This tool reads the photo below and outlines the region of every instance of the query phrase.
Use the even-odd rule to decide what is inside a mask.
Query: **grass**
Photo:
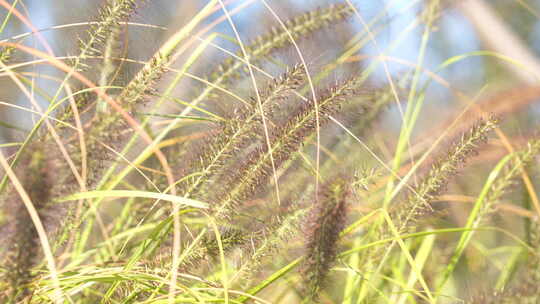
[[[532,122],[515,122],[540,95],[536,86],[510,87],[486,98],[490,85],[475,88],[474,98],[443,77],[448,70],[480,56],[496,67],[503,62],[525,67],[506,55],[484,50],[450,56],[432,70],[426,67],[431,44],[439,39],[436,27],[452,8],[436,0],[409,3],[396,11],[392,0],[370,19],[364,19],[363,5],[348,0],[322,4],[317,8],[304,7],[286,16],[274,1],[259,2],[268,18],[250,22],[271,22],[272,27],[263,33],[247,36],[237,19],[254,1],[204,1],[182,25],[164,28],[134,21],[141,12],[156,5],[151,1],[105,0],[79,36],[76,50],[60,54],[26,16],[24,3],[0,1],[6,11],[0,32],[20,22],[33,32],[0,40],[0,67],[9,84],[5,91],[30,103],[30,107],[2,101],[1,106],[34,115],[32,126],[0,120],[0,128],[12,139],[0,144],[1,181],[0,186],[0,302],[8,303],[537,303],[539,299],[539,204],[535,181],[540,143]],[[137,43],[130,31],[164,31],[168,34],[143,61],[134,53]],[[457,92],[455,99],[467,100],[445,115],[433,109],[435,83]],[[416,63],[389,56],[414,29],[421,29]],[[415,7],[420,14],[387,45],[379,42],[394,18]],[[50,30],[59,31],[82,26],[70,23]],[[364,55],[364,47],[373,45],[377,56]],[[220,32],[219,24],[232,28],[231,36]],[[44,65],[57,71],[50,76],[39,69]],[[403,68],[398,77],[389,69],[395,64]]]

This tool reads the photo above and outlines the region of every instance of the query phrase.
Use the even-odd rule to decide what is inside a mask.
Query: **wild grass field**
[[[40,1],[0,0],[0,298],[0,303],[527,303],[540,303],[540,209],[539,190],[540,5],[533,0],[381,0],[377,1],[195,0],[46,0]]]

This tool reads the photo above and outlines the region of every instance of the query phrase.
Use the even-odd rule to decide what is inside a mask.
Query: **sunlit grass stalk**
[[[119,47],[118,43],[120,38],[120,29],[118,25],[112,28],[104,44],[103,58],[102,65],[98,82],[99,86],[104,88],[112,81],[111,77],[113,74],[117,66],[114,57],[120,57],[118,53]],[[98,113],[103,112],[107,112],[107,105],[106,101],[100,98],[97,102],[96,110]],[[104,91],[107,92],[105,88]]]
[[[470,303],[473,304],[507,304],[516,303],[531,304],[540,302],[540,287],[538,283],[540,279],[540,227],[537,221],[532,224],[530,234],[526,235],[530,239],[530,243],[532,247],[530,251],[521,252],[517,255],[526,259],[520,259],[523,264],[520,271],[516,273],[504,288],[494,290],[489,293],[482,293],[474,296]]]
[[[433,24],[436,19],[439,0],[433,0],[428,2],[428,9],[422,12],[427,23],[423,33],[420,48],[418,54],[418,61],[416,65],[415,72],[412,79],[408,97],[408,106],[405,113],[403,113],[403,123],[395,153],[393,159],[393,170],[397,171],[401,165],[403,156],[410,143],[410,137],[418,118],[419,112],[423,105],[425,98],[424,94],[419,90],[420,84],[421,68],[425,59],[426,51],[427,53],[428,42],[431,37],[432,28]],[[389,205],[392,197],[392,193],[394,186],[394,181],[395,177],[391,174],[390,180],[387,184],[386,194],[384,204],[385,208]]]
[[[249,286],[252,281],[256,280],[256,276],[263,264],[265,258],[276,255],[280,249],[284,249],[283,246],[299,232],[301,224],[307,214],[307,209],[299,209],[287,215],[279,216],[275,222],[271,224],[262,232],[260,237],[245,246],[244,251],[245,256],[242,263],[236,272],[233,278],[239,280],[242,286]]]
[[[224,123],[219,133],[211,140],[209,145],[205,145],[202,155],[198,157],[198,164],[192,172],[197,173],[187,184],[184,196],[192,196],[197,189],[203,184],[208,182],[208,179],[214,175],[219,175],[219,172],[230,172],[226,169],[234,158],[234,154],[242,148],[246,143],[251,141],[254,135],[254,131],[260,129],[260,123],[255,119],[261,115],[256,109],[256,105],[252,104],[244,108],[234,117]],[[302,67],[297,65],[280,77],[272,80],[265,90],[261,100],[263,111],[268,111],[278,103],[288,96],[302,84],[305,73]],[[211,190],[205,188],[203,192]]]
[[[308,12],[286,21],[285,24],[287,31],[280,27],[274,27],[267,33],[256,37],[253,42],[245,47],[247,53],[251,64],[255,64],[273,52],[283,48],[291,43],[290,36],[296,40],[300,38],[307,37],[311,34],[323,28],[328,27],[343,20],[352,15],[353,11],[347,4],[336,4]],[[239,70],[243,68],[245,63],[234,58],[227,58],[209,77],[209,82],[225,88],[230,81],[240,76]],[[198,96],[193,99],[191,103],[195,105],[208,98],[215,89],[213,86],[207,86]],[[238,53],[236,57],[243,58],[243,54]]]
[[[540,152],[540,140],[535,139],[528,142],[526,148],[521,151],[508,155],[500,161],[490,174],[470,214],[465,227],[473,229],[479,227],[485,216],[492,211],[493,207],[500,199],[507,192],[521,172],[522,168],[532,161],[536,155]],[[438,290],[442,289],[452,274],[463,253],[473,236],[473,231],[466,231],[461,236],[448,265],[441,275],[437,285]]]
[[[210,178],[221,173],[226,174],[230,171],[235,158],[235,154],[247,143],[251,142],[254,135],[254,131],[260,129],[260,122],[255,119],[260,116],[254,104],[241,109],[235,116],[221,123],[221,127],[215,132],[208,137],[210,137],[195,156],[188,157],[191,161],[188,166],[191,166],[185,174],[185,179],[181,184],[181,192],[184,197],[204,198],[206,191],[211,191],[212,184],[210,182]],[[270,81],[262,98],[263,110],[267,111],[285,98],[302,83],[304,75],[303,68],[297,65],[281,76]]]
[[[131,0],[107,0],[105,5],[102,6],[99,12],[98,22],[92,24],[87,32],[87,39],[79,39],[80,51],[78,56],[72,64],[72,67],[77,70],[81,68],[88,68],[85,61],[92,57],[103,55],[107,54],[107,46],[103,51],[103,46],[110,43],[109,42],[112,33],[118,27],[121,22],[125,21],[133,13],[137,6],[137,2],[141,2],[143,1]]]
[[[432,210],[431,203],[444,188],[452,177],[455,176],[459,168],[463,167],[467,159],[477,150],[478,146],[487,140],[487,134],[496,127],[496,118],[490,117],[485,120],[481,120],[453,142],[446,153],[433,162],[431,169],[418,185],[412,187],[406,200],[398,203],[391,207],[390,215],[396,226],[400,232],[404,232],[408,229],[415,229],[416,225],[412,223],[421,219],[426,212]],[[384,246],[370,250],[363,255],[364,264],[371,263],[380,257],[381,250],[386,249],[386,254],[382,255],[383,259],[378,261],[379,265],[376,269],[380,269],[385,264],[390,251],[396,242],[392,242],[389,246]],[[367,232],[366,238],[372,240],[386,237],[391,231],[384,231],[383,226],[375,225],[371,225]],[[363,288],[362,292],[367,292],[363,283]]]
[[[143,1],[131,0],[107,0],[105,4],[100,9],[98,15],[97,22],[90,25],[90,29],[86,32],[87,38],[79,38],[79,54],[75,59],[71,60],[70,64],[75,71],[84,71],[90,68],[88,61],[94,58],[102,56],[104,64],[101,70],[101,78],[98,83],[101,86],[105,85],[113,63],[112,56],[112,51],[116,48],[120,23],[128,20],[137,7],[138,3]],[[63,120],[72,120],[74,113],[70,107],[66,106]],[[91,101],[88,99],[81,99],[78,110],[81,111]],[[103,111],[106,107],[104,101],[100,101],[98,107]],[[54,101],[59,95],[60,87],[55,95]],[[70,77],[69,73],[66,77],[66,79]]]
[[[235,173],[228,176],[229,181],[225,183],[228,187],[224,187],[214,195],[212,201],[216,204],[215,216],[223,217],[232,212],[241,201],[251,196],[261,184],[265,182],[271,172],[269,165],[269,153],[273,154],[277,169],[293,153],[299,149],[306,138],[315,132],[316,127],[315,118],[315,108],[312,101],[302,102],[302,105],[284,126],[271,130],[271,150],[267,151],[266,147],[260,147],[248,156],[248,160]],[[319,123],[323,124],[328,121],[328,116],[338,112],[343,102],[362,91],[357,85],[356,79],[353,78],[343,83],[334,86],[320,94],[318,108],[322,116]]]
[[[450,178],[455,175],[460,167],[463,167],[467,159],[471,155],[477,150],[478,146],[487,140],[487,134],[496,127],[496,119],[492,117],[485,120],[481,120],[474,125],[466,132],[461,135],[460,139],[454,142],[445,155],[433,163],[432,168],[427,175],[418,185],[414,187],[406,201],[397,205],[391,215],[396,216],[397,224],[402,229],[409,225],[414,218],[418,219],[423,212],[420,210],[431,209],[430,204],[447,184]]]

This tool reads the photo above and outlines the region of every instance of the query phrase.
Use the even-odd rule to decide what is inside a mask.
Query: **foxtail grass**
[[[209,0],[153,50],[152,54],[139,54],[132,46],[132,30],[154,31],[144,9],[157,5],[151,1],[106,0],[81,36],[73,56],[64,57],[60,50],[55,59],[24,45],[26,40],[0,46],[2,70],[33,103],[33,108],[14,106],[40,118],[28,133],[4,121],[1,125],[26,136],[0,146],[11,168],[0,184],[0,302],[5,303],[278,303],[445,303],[462,298],[477,303],[537,303],[539,273],[537,212],[540,208],[535,182],[540,141],[510,124],[514,115],[538,95],[534,87],[493,99],[475,110],[492,108],[499,119],[468,110],[451,124],[462,127],[438,132],[443,110],[427,116],[432,96],[423,75],[454,89],[440,76],[422,67],[438,17],[445,12],[436,1],[429,1],[413,24],[403,30],[397,42],[420,24],[425,27],[416,66],[386,55],[395,50],[393,42],[374,59],[361,50],[369,40],[375,45],[393,10],[391,2],[371,21],[364,5],[341,0],[270,23],[269,29],[241,43],[242,52],[225,50],[230,56],[220,62],[208,48],[223,51],[217,25],[224,20],[235,23],[241,10],[252,3],[247,0],[232,8],[233,1]],[[60,78],[40,72],[38,63],[24,57],[26,51],[65,73]],[[28,26],[19,1],[13,1],[0,32],[16,18]],[[389,62],[398,62],[407,68],[394,80],[387,67]],[[386,80],[370,77],[384,59]],[[52,95],[35,78],[46,77],[55,88]],[[511,192],[521,180],[527,192],[521,196]],[[439,149],[434,138],[450,138],[451,144]],[[485,271],[485,282],[475,282],[473,271]],[[44,228],[35,228],[30,205]],[[467,56],[450,58],[441,69]],[[361,20],[362,30],[345,20]],[[404,11],[417,6],[412,2],[399,9]],[[397,112],[404,124],[393,124]],[[33,65],[37,71],[21,70],[26,65]],[[250,91],[247,83],[256,84],[257,92]],[[519,121],[520,126],[532,126],[533,122]],[[40,248],[46,240],[53,249]],[[465,288],[461,282],[474,282]]]

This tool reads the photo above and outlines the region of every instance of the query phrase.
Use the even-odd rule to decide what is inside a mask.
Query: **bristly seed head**
[[[323,185],[315,201],[305,225],[305,242],[306,254],[301,272],[303,278],[306,297],[314,302],[317,298],[319,293],[324,286],[326,277],[334,261],[337,250],[336,248],[340,233],[343,229],[345,225],[347,217],[347,210],[351,192],[349,179],[340,177]]]

